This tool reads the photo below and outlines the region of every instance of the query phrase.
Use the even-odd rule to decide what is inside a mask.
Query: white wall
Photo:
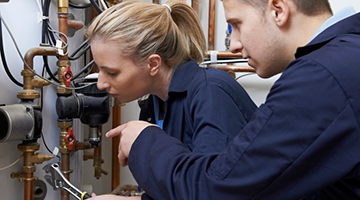
[[[0,3],[0,13],[7,23],[14,35],[20,48],[21,53],[24,55],[28,49],[39,45],[40,41],[41,24],[37,24],[37,13],[39,9],[35,0],[29,1],[10,0],[10,3]],[[86,161],[70,168],[80,171],[84,171],[78,175],[84,174],[84,184],[92,184],[95,192],[99,194],[110,192],[111,178],[110,170],[111,140],[104,137],[103,144],[103,154],[105,161],[104,167],[110,174],[96,181],[93,177],[92,161]],[[59,129],[56,124],[57,117],[55,109],[56,92],[54,86],[49,86],[44,89],[45,95],[43,115],[44,124],[43,130],[48,146],[52,149],[58,145]],[[10,179],[10,173],[21,171],[22,161],[6,170],[0,171],[0,187],[1,199],[23,199],[23,183],[19,183],[17,179]],[[239,81],[258,105],[264,102],[267,94],[274,81],[279,77],[277,76],[270,79],[263,79],[259,78],[255,75],[251,75],[240,79]],[[17,92],[21,90],[21,88],[12,83],[6,75],[0,64],[0,103],[5,104],[15,104],[19,101],[16,97]],[[22,78],[19,72],[23,69],[23,65],[5,29],[3,28],[6,58],[11,71],[17,80],[22,82]],[[224,41],[227,24],[226,24],[221,1],[216,1],[216,14],[215,50],[222,51],[225,49]],[[0,168],[5,166],[16,160],[22,154],[17,149],[18,142],[10,142],[6,143],[0,143]],[[136,102],[131,102],[122,108],[122,123],[138,118],[139,109]],[[347,5],[353,6],[358,12],[360,9],[360,1],[356,0],[330,0],[331,5],[335,13]],[[208,32],[208,1],[204,0],[199,0],[200,17],[206,37]],[[127,168],[121,168],[121,184],[136,184]],[[83,41],[82,30],[77,32],[73,38],[70,38],[70,51],[79,45]],[[54,0],[51,5],[51,16],[50,21],[54,28],[57,30],[56,1]],[[46,199],[60,199],[59,191],[54,191],[48,185],[48,194]],[[41,58],[37,57],[34,62],[35,70],[40,73],[42,64]],[[79,10],[70,9],[70,12],[74,14],[79,19],[84,19],[84,14]],[[42,169],[43,164],[38,166],[35,175],[42,179],[45,174]],[[55,59],[51,58],[49,63],[51,68],[56,70]],[[103,126],[103,133],[110,129],[111,122]],[[72,69],[80,68],[81,63],[73,62]],[[41,152],[48,154],[40,140],[39,140]],[[73,183],[81,182],[81,178],[74,179],[74,177],[80,177],[72,174]],[[161,3],[165,3],[165,0],[161,0]],[[83,152],[77,152],[76,156]],[[80,165],[85,165],[83,169]],[[190,0],[186,1],[190,4]]]
[[[11,0],[6,3],[0,3],[0,12],[13,34],[23,56],[28,49],[39,46],[41,39],[41,24],[37,22],[37,14],[39,10],[36,0],[29,0],[23,1],[15,0]],[[43,126],[43,131],[47,144],[52,151],[55,146],[59,146],[59,134],[60,130],[57,126],[57,117],[55,109],[56,93],[56,87],[47,85],[44,89]],[[23,199],[23,184],[16,179],[11,179],[9,175],[13,172],[22,172],[22,161],[21,159],[17,164],[7,169],[0,172],[0,191],[1,195],[0,199]],[[3,27],[3,35],[5,53],[8,65],[13,75],[19,82],[23,82],[20,73],[23,68],[23,64],[4,26]],[[3,68],[2,62],[0,62],[0,104],[15,104],[19,102],[16,96],[22,89],[11,82],[7,76]],[[18,141],[12,142],[0,143],[0,168],[4,167],[15,161],[22,153],[17,148]],[[76,33],[74,37],[69,38],[69,51],[72,52],[83,40],[83,31],[81,30]],[[58,26],[56,2],[55,0],[51,2],[50,13],[50,22],[54,29],[58,31]],[[47,183],[47,194],[46,199],[60,199],[60,191],[54,191]],[[58,158],[37,166],[35,174],[38,178],[43,180],[45,173],[42,167],[49,162],[57,162]],[[39,56],[34,58],[34,68],[36,72],[40,73],[43,65],[42,58]],[[70,13],[74,14],[76,18],[82,21],[85,17],[83,11],[70,9]],[[81,59],[72,63],[72,71],[81,68],[82,63]],[[49,58],[49,63],[50,67],[53,71],[57,69],[55,58]],[[42,143],[41,139],[39,139],[40,147],[40,153],[49,154]],[[77,178],[72,182],[78,183]],[[72,178],[76,177],[73,173]],[[77,153],[72,155],[79,155]]]

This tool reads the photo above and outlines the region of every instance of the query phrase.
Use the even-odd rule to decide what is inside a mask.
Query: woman
[[[142,116],[147,116],[147,120],[157,123],[169,134],[179,139],[189,150],[201,153],[218,152],[224,150],[234,136],[242,129],[249,120],[257,107],[245,91],[230,75],[223,71],[215,69],[198,67],[198,63],[202,62],[206,48],[206,41],[197,15],[191,7],[181,1],[171,0],[164,5],[154,4],[142,1],[135,0],[117,4],[105,11],[96,18],[89,27],[88,34],[94,59],[99,67],[98,86],[100,90],[105,89],[115,98],[123,102],[129,102],[148,94],[152,95],[146,105],[147,109],[142,108]],[[150,110],[155,112],[145,113]]]

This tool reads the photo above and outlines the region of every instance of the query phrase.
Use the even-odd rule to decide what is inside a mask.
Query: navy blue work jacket
[[[191,153],[177,140],[166,136],[162,130],[152,126],[144,129],[133,145],[129,157],[129,167],[139,184],[149,195],[158,200],[167,199],[201,200],[206,199],[249,199],[284,200],[305,198],[310,199],[328,199],[347,200],[360,199],[360,57],[360,14],[356,14],[337,23],[325,30],[306,46],[297,49],[296,58],[284,71],[282,75],[272,87],[265,103],[258,108],[252,119],[239,135],[235,137],[226,150],[219,154],[209,154]]]
[[[193,60],[181,66],[177,67],[173,74],[168,92],[168,97],[165,102],[166,108],[163,125],[163,130],[183,143],[186,148],[194,152],[207,153],[220,152],[224,150],[230,142],[238,133],[250,120],[257,107],[240,84],[235,81],[228,73],[216,69],[199,67],[196,62]],[[140,119],[156,124],[153,103],[153,97],[151,96],[139,106],[141,107]]]

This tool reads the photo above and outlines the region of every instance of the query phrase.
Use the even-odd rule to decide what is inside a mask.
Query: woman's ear
[[[150,76],[154,76],[159,72],[161,65],[161,57],[157,54],[151,54],[148,58],[148,62],[149,72]]]
[[[288,5],[288,0],[270,0],[270,2],[269,2],[271,7],[270,7],[272,15],[273,18],[276,24],[281,27],[281,26],[285,26],[289,18],[290,12],[289,3]]]

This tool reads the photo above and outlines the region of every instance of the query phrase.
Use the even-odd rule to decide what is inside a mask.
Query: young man
[[[333,16],[327,0],[223,0],[226,18],[233,27],[230,47],[232,52],[242,52],[243,56],[249,59],[249,64],[255,68],[258,75],[265,78],[284,72],[272,88],[265,103],[258,108],[249,124],[244,128],[222,154],[200,154],[192,153],[184,148],[179,141],[168,136],[160,129],[145,122],[130,122],[107,132],[107,138],[121,134],[119,161],[123,166],[128,164],[139,185],[154,199],[291,199],[360,199],[360,30],[360,14],[356,14],[353,9],[348,8]]]

